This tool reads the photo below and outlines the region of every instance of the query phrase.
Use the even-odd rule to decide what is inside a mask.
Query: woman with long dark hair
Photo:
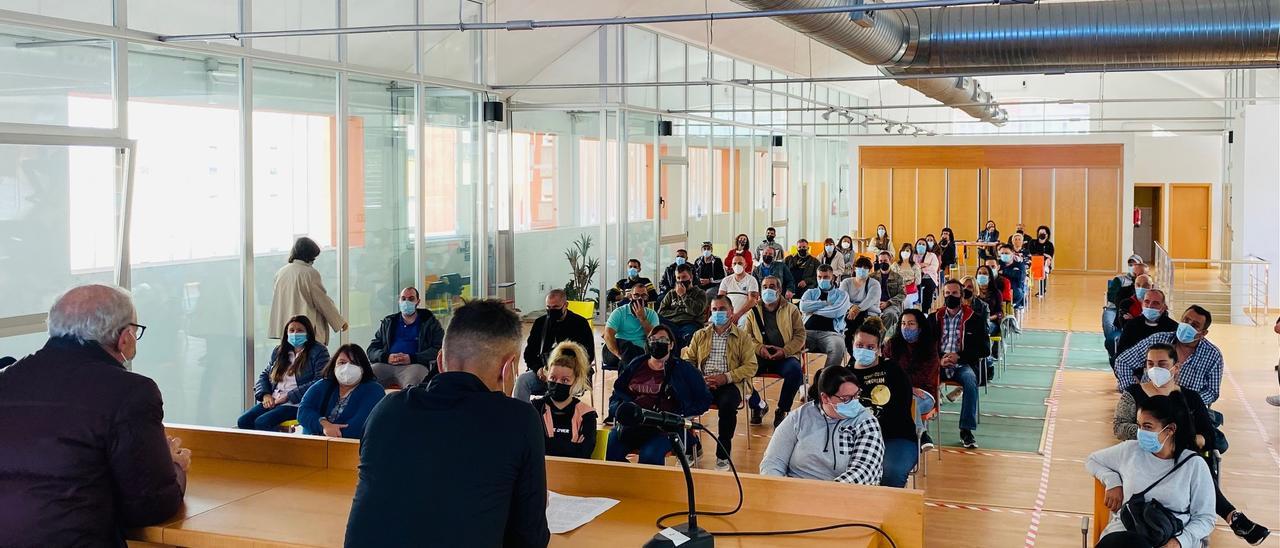
[[[281,423],[296,419],[299,405],[308,388],[319,379],[329,359],[327,348],[316,340],[316,331],[307,316],[298,315],[289,319],[280,330],[284,334],[279,345],[272,349],[268,366],[262,371],[255,385],[255,398],[256,404],[238,418],[238,428],[271,431],[277,429]]]
[[[916,405],[916,413],[913,418],[920,437],[920,447],[926,451],[935,448],[921,417],[933,409],[937,402],[941,367],[936,338],[932,325],[922,311],[910,308],[902,314],[897,331],[884,346],[883,360],[897,365],[909,378]]]
[[[338,348],[322,373],[322,378],[311,386],[304,395],[298,413],[298,420],[305,434],[337,438],[362,439],[366,420],[374,407],[385,396],[385,391],[379,383],[365,352],[358,344],[347,344]]]
[[[914,257],[914,251],[913,244],[904,242],[902,245],[895,263],[891,266],[891,270],[899,274],[902,278],[906,297],[903,306],[905,308],[912,308],[919,305],[919,290],[922,280],[921,271]]]

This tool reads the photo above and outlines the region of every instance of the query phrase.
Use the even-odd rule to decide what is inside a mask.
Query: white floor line
[[[1048,401],[1048,408],[1045,419],[1045,436],[1042,460],[1042,468],[1037,493],[1036,502],[1031,514],[1030,523],[1024,541],[1025,548],[1034,548],[1038,534],[1040,521],[1043,517],[1053,459],[1052,454],[1059,397],[1067,359],[1071,333],[1067,332],[1064,338],[1062,356],[1058,366]]]

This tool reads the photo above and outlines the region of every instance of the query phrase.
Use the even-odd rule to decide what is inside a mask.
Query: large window
[[[0,25],[0,122],[80,127],[109,128],[115,127],[112,84],[112,44],[106,40],[88,40],[82,36]],[[77,98],[94,98],[102,100],[76,102]]]
[[[511,134],[511,156],[515,201],[515,230],[548,229],[557,227],[556,184],[558,172],[559,136],[554,133],[515,131]]]

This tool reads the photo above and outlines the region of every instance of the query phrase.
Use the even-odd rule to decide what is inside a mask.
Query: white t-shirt
[[[754,276],[744,273],[742,280],[738,280],[735,275],[726,276],[720,285],[720,291],[724,292],[729,298],[732,304],[734,312],[742,308],[746,303],[750,294],[760,292],[760,288],[759,283]],[[740,321],[746,319],[747,315],[744,314]]]
[[[277,398],[286,397],[290,392],[298,387],[297,375],[285,375],[281,382],[277,383],[271,395]],[[293,362],[297,355],[297,351],[292,351],[289,357],[289,363]],[[285,403],[284,405],[297,405],[290,403]]]

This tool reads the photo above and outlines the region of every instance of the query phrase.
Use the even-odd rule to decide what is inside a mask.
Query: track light
[[[884,132],[887,133],[891,133],[892,130],[895,124],[889,123],[891,124],[887,124],[884,128]]]
[[[905,134],[909,128],[904,124],[899,127],[898,132],[900,134]]]
[[[869,116],[863,115],[862,119],[861,120],[858,125],[859,125],[864,128],[868,127],[871,117]]]
[[[836,109],[832,107],[833,108],[828,108],[821,116],[824,121],[828,121],[829,120],[831,115],[836,111]]]

